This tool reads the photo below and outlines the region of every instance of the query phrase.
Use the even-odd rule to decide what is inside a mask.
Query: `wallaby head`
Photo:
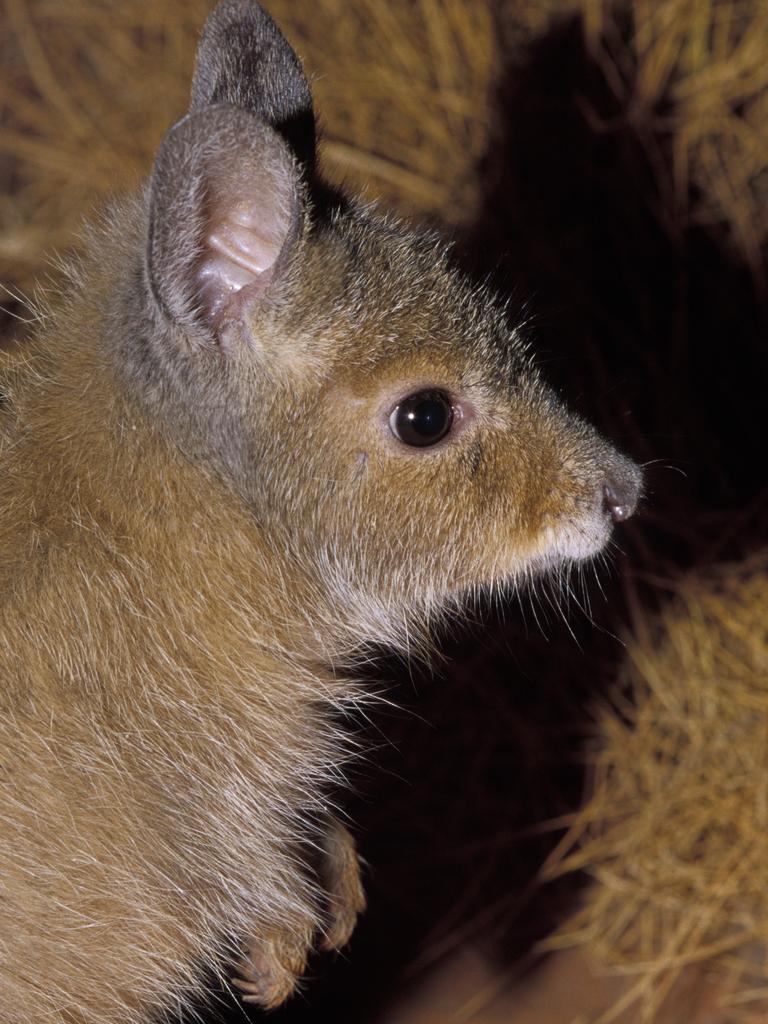
[[[207,22],[197,59],[190,112],[163,139],[151,178],[146,236],[140,236],[140,269],[129,276],[121,307],[130,311],[131,329],[118,319],[118,363],[132,390],[189,455],[211,463],[250,506],[277,559],[288,559],[327,600],[357,639],[396,640],[406,617],[427,613],[479,586],[520,579],[536,571],[587,558],[604,548],[615,522],[631,514],[639,496],[640,472],[584,423],[568,412],[542,381],[520,330],[495,297],[457,272],[443,243],[321,186],[314,172],[315,137],[310,91],[296,56],[262,8],[242,0],[225,0]]]
[[[507,584],[587,558],[604,549],[615,523],[631,515],[639,498],[640,470],[561,404],[542,381],[522,332],[498,299],[460,274],[444,244],[324,185],[316,173],[314,121],[309,87],[297,57],[262,7],[244,0],[225,0],[212,12],[199,46],[189,113],[162,140],[147,190],[109,212],[42,336],[2,383],[0,542],[0,748],[5,752],[0,804],[0,969],[0,1024],[145,1022],[194,987],[199,962],[218,963],[234,942],[249,938],[246,997],[273,1006],[291,991],[317,928],[333,948],[346,942],[362,903],[353,843],[340,825],[325,825],[324,786],[339,766],[339,745],[328,711],[356,693],[337,666],[366,641],[402,644],[431,616],[478,588]],[[322,823],[308,836],[328,862],[314,874],[295,857],[311,816]]]

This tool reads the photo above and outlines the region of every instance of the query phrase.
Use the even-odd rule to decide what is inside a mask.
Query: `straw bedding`
[[[584,870],[594,879],[581,909],[547,944],[551,949],[586,944],[612,972],[628,978],[624,1004],[636,1008],[638,1020],[651,1021],[685,968],[704,962],[730,981],[718,1021],[768,1011],[768,610],[768,555],[763,551],[737,565],[728,565],[680,582],[674,597],[658,616],[638,615],[621,685],[600,717],[599,744],[594,757],[591,797],[544,870],[550,878],[563,871]]]

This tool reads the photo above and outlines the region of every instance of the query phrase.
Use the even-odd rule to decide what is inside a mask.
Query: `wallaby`
[[[605,547],[614,522],[628,518],[638,502],[641,471],[566,409],[542,381],[520,331],[494,294],[462,277],[443,243],[326,186],[316,175],[313,105],[301,63],[265,11],[247,0],[223,0],[206,23],[197,56],[190,111],[162,140],[149,184],[138,196],[112,205],[95,228],[39,335],[0,377],[0,537],[2,714],[0,724],[0,1023],[139,1024],[183,1004],[205,973],[239,958],[243,996],[270,1008],[290,994],[314,943],[334,948],[346,943],[363,902],[353,841],[325,805],[347,755],[337,712],[361,696],[348,665],[371,642],[406,647],[436,616],[478,588],[508,584],[588,558]]]

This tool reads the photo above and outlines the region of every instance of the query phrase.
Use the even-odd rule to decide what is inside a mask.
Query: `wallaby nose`
[[[615,523],[626,521],[634,512],[639,500],[641,488],[641,473],[638,467],[628,461],[608,474],[602,489],[603,507]]]
[[[604,508],[611,516],[614,522],[621,522],[629,518],[634,510],[634,506],[617,493],[613,486],[606,483],[603,487]]]

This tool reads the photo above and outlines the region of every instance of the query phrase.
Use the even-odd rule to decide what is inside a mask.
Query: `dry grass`
[[[722,224],[756,270],[768,232],[768,131],[768,10],[760,0],[631,0],[617,6],[594,0],[416,0],[359,0],[271,0],[270,9],[299,49],[313,75],[325,132],[324,161],[332,177],[347,179],[409,212],[420,212],[457,225],[470,220],[478,202],[476,168],[488,140],[491,89],[503,63],[514,60],[515,50],[544,30],[552,16],[581,8],[589,45],[624,111],[651,151],[671,146],[673,160],[656,159],[663,216],[678,229],[690,220]],[[40,268],[44,253],[70,245],[82,214],[101,197],[136,181],[148,168],[162,131],[185,110],[189,76],[197,33],[210,5],[208,1],[142,0],[4,0],[0,6],[0,106],[3,123],[0,146],[0,281],[27,287]]]
[[[185,111],[196,37],[211,5],[208,1],[126,0],[118,5],[106,0],[5,0],[0,7],[0,38],[5,40],[0,81],[0,104],[4,125],[0,145],[3,161],[0,173],[0,281],[28,286],[46,251],[70,245],[82,213],[99,198],[136,181],[150,166],[153,153],[166,127]],[[270,9],[304,58],[311,75],[325,138],[323,154],[328,173],[389,199],[404,210],[438,214],[453,224],[468,216],[474,202],[472,172],[484,146],[488,115],[487,94],[494,69],[493,22],[488,5],[467,0],[422,0],[418,3],[332,0],[273,0]]]
[[[662,213],[670,229],[679,235],[690,222],[725,227],[734,246],[763,284],[768,233],[768,6],[761,0],[634,0],[612,6],[601,0],[580,0],[588,43],[626,118],[644,141],[655,168]]]
[[[635,1007],[637,1020],[650,1022],[686,967],[705,962],[729,977],[730,1021],[750,1019],[768,1007],[768,559],[766,552],[749,560],[684,582],[666,611],[651,621],[639,613],[628,654],[626,690],[602,715],[591,797],[544,870],[550,878],[567,871],[584,870],[595,879],[582,908],[547,945],[549,949],[585,945],[612,971],[631,979],[621,1004],[599,1021],[607,1024],[624,1008]]]

